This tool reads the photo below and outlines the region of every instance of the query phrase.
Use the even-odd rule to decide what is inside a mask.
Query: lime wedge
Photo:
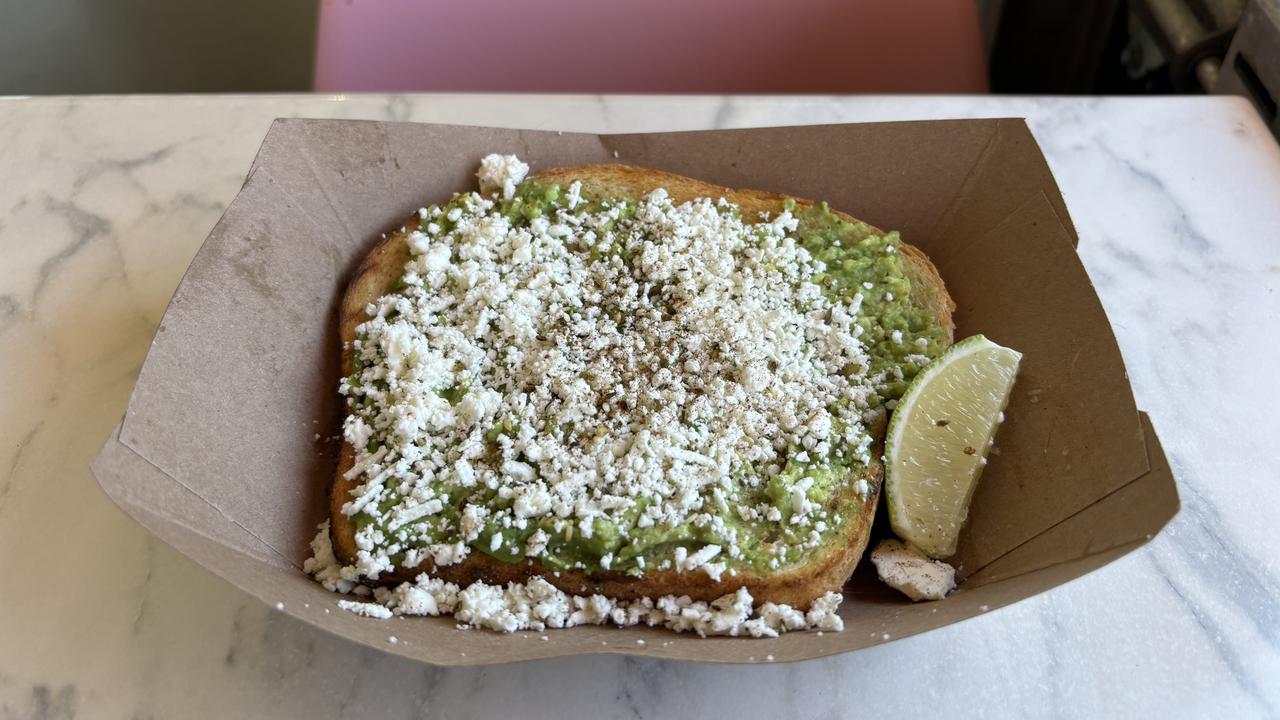
[[[885,455],[887,504],[892,527],[897,536],[933,558],[947,558],[955,553],[958,534],[968,514],[968,507],[1008,399],[1022,355],[978,335],[955,344],[915,377],[893,412],[887,431]]]

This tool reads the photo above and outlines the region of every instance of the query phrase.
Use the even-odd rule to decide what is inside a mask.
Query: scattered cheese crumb
[[[955,569],[946,563],[929,558],[918,550],[895,539],[885,539],[871,552],[871,559],[881,580],[904,593],[914,601],[942,599],[955,588]]]
[[[482,158],[479,171],[476,173],[482,193],[499,192],[505,200],[514,197],[516,187],[527,175],[529,171],[529,166],[514,155],[502,155],[494,153]]]
[[[389,619],[393,614],[390,609],[377,603],[371,602],[359,602],[355,601],[339,600],[337,604],[342,609],[355,614],[367,617],[382,619]]]

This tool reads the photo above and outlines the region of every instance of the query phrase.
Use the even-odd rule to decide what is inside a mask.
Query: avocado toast
[[[479,581],[497,585],[540,576],[567,594],[599,594],[621,600],[672,595],[710,602],[745,587],[757,601],[807,607],[815,598],[842,587],[865,549],[881,485],[884,405],[898,396],[910,376],[952,342],[952,302],[927,256],[889,234],[815,202],[752,190],[735,190],[653,170],[609,164],[548,170],[491,197],[463,196],[425,211],[376,247],[357,270],[341,305],[340,334],[349,418],[331,495],[330,532],[337,558],[380,585],[412,580],[423,573],[463,586]],[[719,363],[715,372],[669,358],[663,346],[633,348],[620,366],[641,364],[622,393],[596,394],[586,417],[562,423],[574,386],[553,378],[549,398],[557,418],[510,414],[512,397],[540,397],[537,374],[518,369],[559,352],[549,330],[581,321],[531,316],[537,326],[512,346],[520,357],[502,377],[528,384],[485,386],[495,376],[471,373],[452,357],[432,386],[455,443],[436,448],[438,459],[389,477],[396,444],[423,455],[423,422],[405,430],[403,392],[394,409],[382,397],[398,392],[397,372],[421,380],[427,336],[389,341],[407,297],[445,316],[467,301],[477,268],[490,261],[477,243],[459,245],[453,238],[501,225],[503,242],[529,234],[553,238],[578,256],[572,268],[610,266],[615,274],[585,278],[623,277],[627,283],[594,288],[598,306],[616,325],[616,337],[645,336],[619,308],[653,308],[653,328],[677,326],[679,349],[698,346],[698,323],[678,326],[700,299],[679,294],[684,269],[689,258],[663,256],[652,230],[674,216],[734,228],[742,248],[710,259],[723,263],[741,259],[760,281],[744,293],[742,304],[784,281],[797,289],[787,299],[801,320],[819,311],[787,358],[805,360],[830,344],[826,335],[803,335],[845,313],[843,339],[860,338],[847,365],[820,377],[823,392],[850,394],[824,404],[810,424],[816,443],[788,428],[771,449],[748,441],[720,443],[718,454],[667,441],[662,471],[683,477],[684,485],[624,478],[603,489],[586,484],[593,503],[574,506],[556,486],[576,482],[584,465],[565,466],[533,449],[541,440],[561,448],[608,447],[610,419],[631,417],[625,448],[613,450],[620,466],[664,426],[633,430],[669,407],[685,408],[671,420],[693,438],[702,427],[744,428],[715,416],[737,406],[712,399],[710,419],[690,421],[709,388],[730,386],[773,397],[786,413],[802,406],[803,372],[784,378],[772,360],[759,367],[734,364],[739,334],[695,357]],[[676,374],[680,391],[650,403],[647,384],[665,382]],[[686,516],[656,511],[685,491],[693,493]],[[479,309],[468,316],[468,328],[514,322]],[[674,239],[698,234],[697,226],[667,224]],[[800,275],[770,258],[799,256]],[[456,428],[471,419],[476,421],[471,443]],[[450,338],[458,328],[442,328],[429,338]],[[728,460],[734,451],[756,453],[748,460]],[[466,459],[467,477],[457,478],[458,458]],[[371,371],[390,356],[396,368]],[[535,293],[539,289],[523,281],[510,286]],[[592,242],[573,244],[590,229]],[[635,294],[621,307],[612,298]],[[601,369],[587,363],[584,378]]]

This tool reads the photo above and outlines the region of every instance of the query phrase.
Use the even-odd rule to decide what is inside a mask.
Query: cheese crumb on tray
[[[954,568],[944,562],[931,559],[914,548],[895,539],[888,539],[881,542],[871,553],[871,559],[881,580],[890,586],[902,592],[914,601],[931,600],[941,600],[956,587]]]
[[[384,619],[392,618],[392,613],[386,606],[371,602],[363,602],[339,600],[338,605],[340,608],[352,613],[363,616]]]

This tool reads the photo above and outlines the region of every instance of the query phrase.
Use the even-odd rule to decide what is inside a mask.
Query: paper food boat
[[[845,652],[937,628],[1034,595],[1089,572],[1144,544],[1176,514],[1179,504],[1174,481],[1150,421],[1137,410],[1113,332],[1074,247],[1078,239],[1053,177],[1023,120],[997,119],[836,125],[691,132],[599,135],[420,124],[280,119],[272,126],[240,191],[195,258],[163,317],[123,420],[92,465],[101,486],[117,505],[166,543],[243,590],[309,624],[362,644],[438,665],[466,665],[590,653],[615,653],[718,662],[787,661]],[[549,632],[545,642],[456,627],[451,618],[368,619],[334,609],[338,599],[301,573],[335,467],[337,443],[314,440],[339,433],[337,310],[346,279],[383,232],[399,225],[417,208],[473,187],[477,161],[489,152],[515,153],[537,168],[614,161],[666,170],[727,186],[757,188],[821,200],[884,229],[894,229],[932,257],[956,302],[957,338],[980,332],[1025,354],[994,456],[979,485],[956,558],[963,585],[944,602],[913,604],[878,583],[865,560],[846,589],[843,633],[796,632],[775,639],[699,638],[655,628],[580,627]]]

